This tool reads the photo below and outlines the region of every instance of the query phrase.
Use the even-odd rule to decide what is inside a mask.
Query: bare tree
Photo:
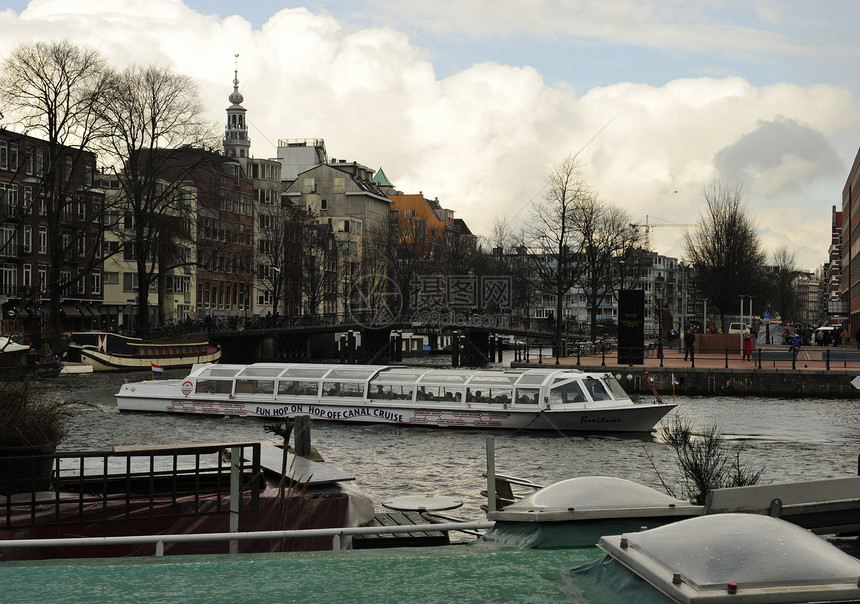
[[[715,304],[720,311],[721,321],[725,326],[725,316],[738,302],[740,296],[758,294],[762,288],[762,277],[765,257],[756,229],[755,222],[743,202],[742,187],[714,181],[702,191],[707,207],[699,218],[695,229],[684,232],[684,255],[694,264],[700,291]]]
[[[795,254],[791,252],[786,244],[781,244],[772,253],[773,272],[769,276],[772,290],[771,299],[783,322],[793,321],[796,317],[794,315],[796,309],[797,295],[794,286],[794,280],[798,273],[795,261]]]
[[[564,323],[563,310],[563,297],[577,282],[580,276],[581,266],[580,241],[577,235],[577,215],[583,202],[590,200],[593,194],[582,175],[580,165],[575,155],[570,155],[552,169],[547,178],[547,188],[543,201],[534,206],[532,224],[526,234],[527,245],[533,252],[528,256],[532,262],[530,273],[532,285],[540,292],[555,297],[554,336],[556,348],[560,350]]]
[[[621,285],[620,259],[631,257],[640,239],[639,231],[631,224],[630,216],[625,210],[608,204],[593,196],[587,196],[580,201],[574,222],[576,238],[579,242],[582,270],[577,273],[577,283],[585,298],[589,310],[590,340],[595,341],[597,333],[597,315],[601,304],[612,299],[616,288]]]
[[[132,248],[138,283],[138,332],[146,336],[150,330],[147,293],[157,281],[158,307],[164,310],[168,279],[172,270],[196,262],[193,239],[196,229],[190,228],[198,210],[187,189],[187,182],[206,155],[184,153],[188,147],[203,147],[214,142],[213,130],[204,118],[204,105],[200,102],[197,87],[188,76],[174,73],[168,68],[153,65],[146,67],[131,66],[120,73],[111,73],[107,90],[97,107],[108,128],[108,135],[103,140],[105,149],[115,160],[114,170],[118,172],[121,194],[118,201],[123,211],[130,218],[132,229],[116,230],[125,249]]]
[[[0,86],[0,96],[6,109],[25,132],[46,140],[48,157],[41,175],[41,195],[47,223],[49,263],[47,269],[47,293],[50,303],[49,337],[58,339],[60,328],[60,303],[64,290],[86,276],[86,264],[95,260],[101,244],[92,222],[85,228],[69,229],[66,217],[72,214],[72,204],[78,203],[74,193],[82,183],[71,175],[84,172],[85,154],[104,133],[104,124],[98,109],[107,90],[107,70],[105,60],[97,50],[63,41],[24,43],[15,48],[4,61]],[[96,245],[84,246],[94,250],[81,257],[79,253],[81,237],[96,238]],[[94,207],[91,215],[98,221],[103,209]],[[79,258],[75,268],[69,265],[69,257]]]
[[[259,244],[254,257],[255,271],[261,284],[271,293],[276,310],[280,302],[284,317],[303,314],[316,315],[326,296],[330,293],[332,274],[327,268],[331,255],[335,253],[331,226],[327,224],[318,224],[315,216],[306,211],[303,206],[282,206],[278,204],[257,206],[257,221],[260,231]]]

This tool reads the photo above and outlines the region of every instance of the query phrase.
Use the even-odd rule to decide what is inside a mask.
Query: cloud
[[[801,184],[813,182],[817,179],[838,176],[843,168],[835,150],[821,133],[794,120],[777,117],[778,119],[758,122],[756,128],[716,154],[714,162],[719,177],[724,180],[749,181],[756,183],[753,193],[766,197],[790,194]]]
[[[550,85],[536,68],[482,60],[441,78],[431,61],[433,49],[416,46],[395,21],[382,26],[357,27],[330,14],[299,8],[281,10],[256,30],[244,17],[220,18],[195,12],[176,0],[151,0],[144,4],[130,0],[40,0],[18,15],[0,12],[0,54],[5,55],[17,42],[64,37],[97,46],[118,69],[132,62],[166,64],[197,79],[213,123],[223,124],[232,86],[235,53],[239,53],[238,74],[251,128],[252,154],[274,158],[278,139],[324,137],[330,156],[382,168],[400,190],[436,197],[479,233],[486,232],[496,215],[520,224],[528,219],[530,202],[541,196],[547,171],[571,152],[579,152],[588,178],[607,201],[626,207],[636,223],[647,215],[679,223],[694,223],[701,208],[701,188],[715,177],[745,179],[748,202],[769,240],[798,242],[798,263],[810,268],[827,258],[831,205],[840,203],[842,186],[855,151],[860,122],[857,99],[844,88],[826,85],[805,86],[785,83],[757,87],[742,77],[677,78],[660,85],[625,82],[592,88],[577,96],[568,85]],[[660,251],[680,256],[681,228],[652,230],[652,240]],[[804,241],[794,232],[794,217],[804,222]],[[792,209],[791,220],[773,209],[781,204]],[[634,11],[634,4],[614,3],[614,11]],[[602,3],[587,4],[597,21]],[[463,11],[482,5],[465,2]],[[510,4],[500,7],[512,19]],[[544,15],[554,15],[546,2]]]

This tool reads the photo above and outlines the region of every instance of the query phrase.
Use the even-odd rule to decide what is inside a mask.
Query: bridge
[[[450,350],[453,365],[480,365],[501,356],[502,337],[509,337],[535,344],[550,345],[555,335],[547,331],[507,325],[486,325],[477,320],[473,324],[447,323],[428,324],[401,321],[381,322],[372,317],[336,316],[319,315],[315,317],[293,317],[283,321],[276,318],[224,321],[217,322],[207,331],[203,325],[195,324],[193,330],[198,337],[203,330],[207,337],[222,346],[222,362],[247,363],[259,361],[310,361],[337,359],[345,363],[381,364],[402,361],[404,332],[427,337],[432,350]],[[164,333],[165,337],[178,335],[173,333]]]

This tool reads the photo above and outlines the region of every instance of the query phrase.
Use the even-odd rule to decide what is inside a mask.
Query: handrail
[[[192,543],[226,541],[246,541],[255,540],[323,537],[332,537],[332,550],[339,550],[341,536],[447,531],[458,531],[484,529],[490,529],[495,525],[495,521],[472,521],[470,522],[454,522],[435,524],[368,527],[352,527],[241,532],[235,533],[226,532],[216,533],[151,535],[116,536],[73,538],[0,540],[0,550],[30,547],[76,547],[108,545],[155,544],[155,556],[164,556],[164,543]]]

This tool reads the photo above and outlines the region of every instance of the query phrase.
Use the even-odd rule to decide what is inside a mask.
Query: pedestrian
[[[790,348],[792,351],[799,352],[802,344],[802,339],[799,334],[795,334],[790,342]]]
[[[858,328],[855,332],[855,341],[857,345],[858,350],[860,350],[860,328]]]
[[[850,337],[847,331],[847,329],[843,329],[843,330],[840,335],[843,348],[847,347]]]
[[[743,341],[743,354],[742,361],[751,360],[752,349],[754,336],[751,330],[749,333],[745,334]]]
[[[696,337],[690,328],[687,328],[686,332],[684,336],[684,342],[685,352],[684,361],[688,361],[688,356],[690,361],[694,361],[694,345]]]

